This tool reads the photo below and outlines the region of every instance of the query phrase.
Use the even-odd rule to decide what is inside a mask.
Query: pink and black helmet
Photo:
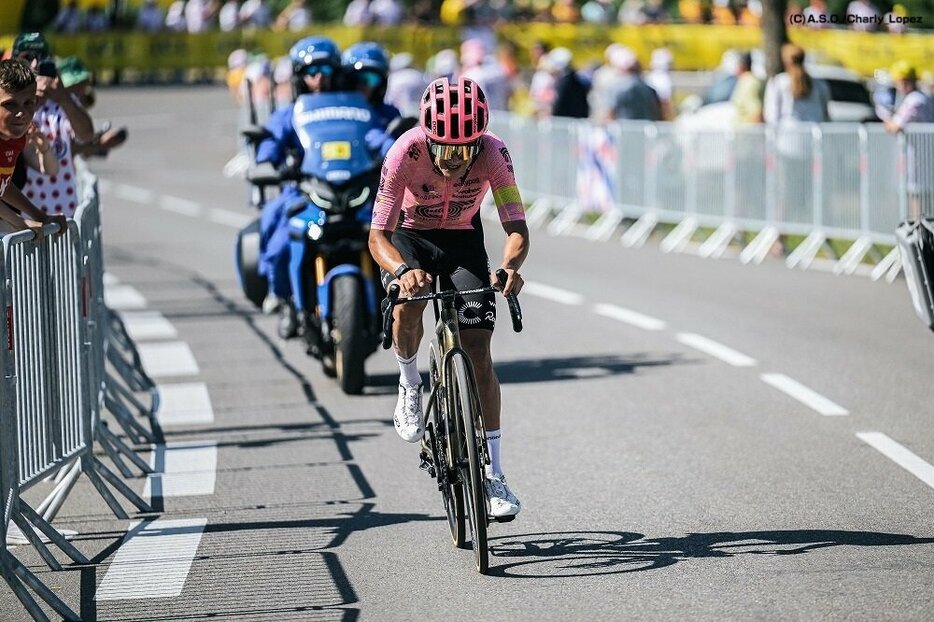
[[[489,122],[489,113],[486,97],[477,83],[473,79],[463,78],[453,83],[444,77],[435,80],[427,88],[422,97],[420,109],[420,124],[430,140],[440,143],[455,145],[472,143],[479,139],[487,130]]]

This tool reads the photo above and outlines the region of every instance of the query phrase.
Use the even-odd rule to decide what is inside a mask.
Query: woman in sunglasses
[[[495,282],[489,266],[479,212],[484,195],[491,190],[506,236],[501,266],[509,275],[503,294],[519,293],[524,282],[518,271],[529,252],[529,234],[509,152],[501,138],[487,132],[489,110],[484,93],[476,82],[466,77],[454,82],[442,77],[431,83],[422,96],[418,126],[404,133],[387,153],[375,202],[369,241],[370,252],[382,269],[384,286],[397,281],[403,296],[426,294],[434,274],[440,275],[443,287],[453,286],[460,290],[481,288]],[[496,317],[495,301],[492,295],[467,296],[457,301],[461,340],[476,371],[490,457],[486,486],[493,517],[516,515],[520,509],[519,501],[506,484],[500,461],[500,387],[491,361],[490,344]],[[425,303],[398,305],[394,310],[393,342],[401,373],[398,400],[394,414],[395,430],[408,442],[418,442],[424,433],[421,380],[415,359],[423,333],[422,319]]]

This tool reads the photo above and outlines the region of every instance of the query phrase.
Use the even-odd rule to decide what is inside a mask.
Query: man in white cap
[[[390,73],[388,77],[385,99],[386,102],[397,107],[403,116],[418,117],[421,97],[428,83],[424,73],[412,67],[413,57],[407,51],[392,56],[390,63]]]
[[[638,120],[657,121],[661,120],[661,105],[657,94],[641,77],[641,69],[638,59],[632,50],[624,46],[618,46],[609,52],[609,64],[618,71],[618,78],[611,84],[608,100],[610,104],[606,120]]]
[[[548,55],[551,67],[555,77],[555,98],[552,111],[552,116],[576,118],[587,118],[589,111],[588,98],[589,85],[582,80],[572,65],[573,54],[568,48],[559,47],[552,50]]]

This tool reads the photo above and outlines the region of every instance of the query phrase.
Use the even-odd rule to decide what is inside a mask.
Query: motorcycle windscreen
[[[363,96],[357,93],[302,94],[297,100],[293,112],[293,124],[305,152],[301,167],[302,174],[326,180],[330,183],[341,184],[371,169],[375,161],[368,151],[365,138],[368,131],[374,128],[372,111]]]

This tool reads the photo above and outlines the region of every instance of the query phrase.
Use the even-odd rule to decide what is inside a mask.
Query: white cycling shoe
[[[407,442],[414,443],[422,439],[424,432],[422,405],[422,385],[411,387],[399,384],[399,396],[393,418],[395,428],[400,437]]]
[[[500,474],[488,478],[485,482],[485,486],[487,497],[489,502],[490,516],[494,518],[502,518],[511,516],[515,516],[521,511],[521,503],[514,493],[510,490],[506,482],[504,475]]]

